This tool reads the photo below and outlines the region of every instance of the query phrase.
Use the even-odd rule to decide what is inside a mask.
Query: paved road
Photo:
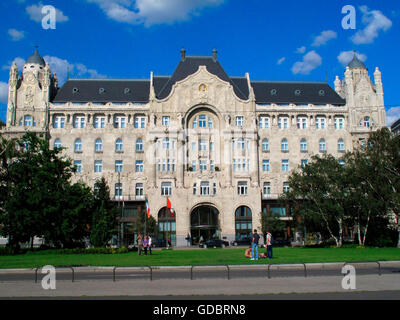
[[[228,278],[228,269],[223,266],[219,267],[206,267],[184,268],[163,269],[153,268],[150,272],[150,268],[117,268],[115,272],[115,281],[130,280],[143,280],[152,278],[153,281],[159,280],[176,279],[189,279],[198,280],[196,279]],[[56,279],[62,281],[72,281],[72,276],[75,281],[100,280],[108,280],[113,281],[113,268],[88,270],[79,268],[74,268],[74,273],[69,269],[61,268],[57,269]],[[229,279],[265,278],[268,277],[268,266],[264,266],[248,268],[244,267],[236,267],[230,266],[229,271]],[[299,266],[295,268],[284,268],[277,266],[271,266],[269,274],[270,278],[277,278],[298,277],[305,276],[305,272],[303,267]],[[35,281],[35,270],[22,272],[20,271],[12,271],[5,273],[0,273],[0,282],[17,281]],[[341,266],[333,266],[329,268],[315,268],[307,267],[306,273],[307,277],[326,277],[341,276]],[[377,264],[355,266],[357,275],[377,275],[379,271]],[[382,275],[400,274],[400,266],[382,266],[381,271]],[[43,276],[39,270],[37,276],[39,280]]]

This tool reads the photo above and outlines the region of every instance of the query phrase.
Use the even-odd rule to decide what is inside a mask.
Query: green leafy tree
[[[337,247],[341,247],[343,243],[343,234],[345,219],[347,215],[348,204],[346,199],[347,189],[346,168],[338,163],[337,159],[330,155],[325,155],[324,157],[314,156],[310,164],[298,171],[293,172],[289,178],[289,183],[290,191],[285,193],[281,198],[288,203],[297,207],[307,220],[307,215],[313,216],[316,215],[323,222],[323,226],[331,238],[335,240]]]
[[[263,213],[262,216],[262,231],[264,235],[268,232],[270,232],[275,238],[285,232],[286,225],[284,221],[280,220],[278,216],[270,214],[271,213]]]
[[[9,245],[18,251],[19,242],[27,242],[35,236],[43,237],[56,246],[70,247],[82,240],[86,233],[88,220],[90,223],[91,194],[88,188],[80,184],[71,185],[70,179],[75,170],[70,160],[60,157],[60,149],[50,150],[48,141],[29,132],[16,142],[20,153],[8,166],[8,197],[4,204],[1,220],[3,227],[2,231],[4,235],[9,237]]]
[[[109,188],[103,176],[103,178],[95,182],[95,195],[93,213],[90,231],[90,241],[93,246],[98,247],[105,247],[111,239],[113,235],[117,233],[117,218],[119,210],[115,206],[111,201]]]

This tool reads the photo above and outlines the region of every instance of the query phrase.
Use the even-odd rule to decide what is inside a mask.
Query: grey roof
[[[82,103],[89,102],[95,102],[102,103],[113,102],[120,103],[133,102],[148,103],[150,94],[150,80],[111,80],[107,79],[95,80],[84,80],[75,79],[67,81],[57,93],[53,102],[78,102]],[[272,103],[283,104],[322,104],[345,105],[346,101],[339,96],[327,83],[317,82],[259,82],[255,81],[250,83],[255,93],[256,102],[260,104],[268,104]],[[191,57],[186,57],[180,61],[172,76],[154,76],[153,83],[156,96],[159,99],[164,99],[170,94],[172,87],[175,83],[184,79],[198,70],[199,66],[206,66],[207,70],[222,80],[231,84],[236,95],[243,100],[249,99],[249,91],[247,77],[229,77],[219,63],[215,57]]]
[[[73,79],[67,81],[58,91],[56,96],[53,101],[57,103],[60,102],[89,102],[102,103],[113,102],[117,103],[136,102],[140,102],[147,103],[149,100],[150,80],[110,80],[106,79],[98,80],[87,80]]]
[[[42,66],[45,66],[45,61],[39,54],[37,49],[36,48],[34,54],[27,59],[25,63],[27,64],[30,63],[34,64],[38,64]]]
[[[339,96],[327,83],[319,82],[251,82],[255,95],[257,104],[268,104],[272,103],[281,104],[322,104],[345,105],[346,101]]]
[[[348,65],[349,68],[352,69],[358,68],[367,69],[363,62],[359,60],[355,52],[354,55],[354,56],[352,60]]]
[[[236,83],[231,80],[222,67],[216,59],[212,57],[198,57],[190,56],[192,57],[187,57],[183,60],[181,60],[172,76],[164,86],[158,93],[156,90],[156,94],[159,99],[164,99],[171,93],[172,87],[175,83],[184,79],[198,70],[199,66],[206,66],[207,70],[218,77],[222,80],[231,83],[237,96],[242,99],[247,100],[249,95],[244,94],[236,84]]]

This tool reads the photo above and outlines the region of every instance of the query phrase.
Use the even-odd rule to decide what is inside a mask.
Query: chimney
[[[217,60],[217,51],[215,47],[212,52],[213,54],[213,59],[215,63]]]
[[[186,49],[185,51],[184,47],[182,47],[181,52],[181,61],[184,61],[186,57]]]

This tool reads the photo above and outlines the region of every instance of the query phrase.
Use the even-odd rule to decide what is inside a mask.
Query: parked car
[[[152,246],[156,248],[160,248],[167,247],[167,240],[163,239],[157,239],[154,241],[153,239]]]
[[[219,247],[224,248],[228,246],[229,246],[229,242],[224,240],[216,239],[212,240],[210,240],[202,242],[199,245],[200,248],[208,248]]]
[[[232,245],[235,246],[243,245],[248,246],[250,246],[252,241],[252,238],[250,237],[246,237],[236,240],[232,241]]]

